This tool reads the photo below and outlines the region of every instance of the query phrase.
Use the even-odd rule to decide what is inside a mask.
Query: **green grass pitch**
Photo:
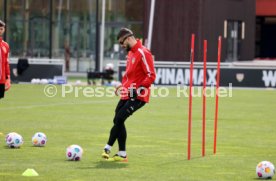
[[[58,95],[52,98],[45,97],[43,90],[43,85],[21,85],[12,85],[11,90],[6,94],[6,98],[0,101],[0,165],[0,180],[71,180],[120,181],[124,180],[135,181],[178,181],[182,180],[193,181],[236,181],[257,180],[255,171],[258,161],[267,160],[276,164],[276,90],[254,90],[246,89],[242,90],[234,89],[232,97],[220,98],[219,103],[219,109],[217,155],[212,155],[213,143],[213,126],[215,98],[207,98],[206,156],[201,158],[201,132],[202,102],[201,98],[194,98],[193,103],[192,144],[192,159],[187,161],[188,97],[176,97],[176,88],[170,88],[170,95],[165,98],[152,98],[150,103],[136,113],[126,121],[128,135],[127,148],[129,163],[112,163],[103,161],[100,157],[103,148],[108,138],[118,97],[85,97],[81,94],[77,99],[72,93],[61,98],[61,87],[58,86]],[[84,150],[83,159],[78,162],[66,161],[65,150],[70,144],[79,144]],[[5,134],[15,131],[22,135],[24,139],[24,145],[19,149],[10,149],[5,146]],[[34,133],[39,131],[44,132],[48,138],[47,144],[44,148],[32,147],[31,138]],[[20,175],[28,168],[33,168],[39,173],[39,177],[24,177]],[[112,154],[117,152],[117,142],[112,149]]]

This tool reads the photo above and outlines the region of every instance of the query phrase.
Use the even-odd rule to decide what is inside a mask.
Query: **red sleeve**
[[[150,52],[146,51],[139,50],[142,55],[142,65],[144,73],[147,75],[145,79],[142,81],[141,85],[147,88],[151,86],[151,85],[154,81],[156,76],[154,66],[153,58]]]

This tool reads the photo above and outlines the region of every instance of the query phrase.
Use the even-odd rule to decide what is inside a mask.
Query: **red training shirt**
[[[7,43],[1,39],[3,38],[1,36],[0,38],[0,52],[1,50],[0,54],[1,58],[0,56],[0,84],[5,84],[6,80],[7,77],[10,76],[10,68],[8,59],[9,51],[10,51],[8,43]]]
[[[143,94],[139,96],[136,98],[144,102],[149,102],[150,92],[150,87],[153,82],[154,82],[156,75],[154,67],[154,63],[153,58],[151,53],[147,48],[143,46],[140,40],[137,40],[137,43],[132,47],[127,56],[126,71],[122,79],[122,84],[121,99],[125,100],[129,98],[128,93],[128,89],[132,87],[137,89],[142,86],[143,87],[145,87],[145,90]]]

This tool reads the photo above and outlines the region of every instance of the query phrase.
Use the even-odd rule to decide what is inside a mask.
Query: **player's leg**
[[[118,136],[113,133],[117,131],[112,130],[117,128],[115,127],[114,129],[114,126],[111,129],[109,139],[107,144],[105,145],[102,155],[103,158],[108,159],[109,157],[109,156],[111,149],[117,138],[117,137]],[[120,109],[124,106],[127,101],[128,100],[120,100],[117,105],[115,111],[115,115],[113,121],[113,122],[115,126],[115,123],[116,119],[115,119]]]
[[[109,139],[107,145],[105,146],[104,153],[105,151],[108,155],[110,152],[111,148],[114,144],[117,139],[118,139],[119,135],[120,132],[123,131],[122,136],[127,136],[123,134],[126,133],[125,126],[124,127],[124,122],[127,118],[129,115],[123,105],[116,113],[113,121],[114,123],[113,127],[111,128],[110,133]],[[102,157],[107,158],[108,156],[106,154],[102,154]]]
[[[0,84],[0,99],[3,98],[4,98],[5,90],[5,84]]]
[[[113,159],[115,159],[115,161],[127,161],[126,146],[127,133],[124,122],[125,122],[126,119],[136,111],[146,104],[143,102],[139,100],[131,101],[129,100],[120,110],[115,118],[115,123],[113,127],[114,129],[115,127],[113,134],[117,134],[119,147],[119,151],[115,156],[114,154]]]
[[[126,129],[124,123],[124,121],[136,111],[145,105],[145,102],[143,102],[139,100],[131,101],[129,100],[124,106],[118,114],[119,116],[121,113],[124,118],[123,123],[120,128],[120,131],[118,137],[119,151],[125,151],[126,149],[126,144],[127,134]],[[124,114],[123,111],[127,113],[128,114],[124,117]],[[122,120],[117,120],[120,121]]]

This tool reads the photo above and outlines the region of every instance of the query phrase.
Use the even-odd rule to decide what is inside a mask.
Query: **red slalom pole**
[[[205,154],[205,138],[206,122],[206,81],[207,77],[206,79],[207,71],[207,40],[204,40],[204,46],[203,63],[203,68],[204,72],[203,79],[203,105],[202,110],[203,108],[202,113],[202,155],[204,158]]]
[[[217,65],[217,69],[216,86],[216,103],[215,112],[214,129],[214,140],[213,153],[216,154],[216,150],[217,134],[217,130],[218,114],[218,102],[219,98],[218,93],[219,89],[220,77],[220,69],[221,53],[221,36],[219,36],[218,41],[218,54]]]
[[[195,34],[192,34],[191,41],[191,45],[190,62],[190,79],[189,96],[189,106],[188,123],[188,160],[190,160],[191,156],[191,135],[192,119],[192,95],[193,79],[193,71],[194,55],[194,48],[195,38]]]

